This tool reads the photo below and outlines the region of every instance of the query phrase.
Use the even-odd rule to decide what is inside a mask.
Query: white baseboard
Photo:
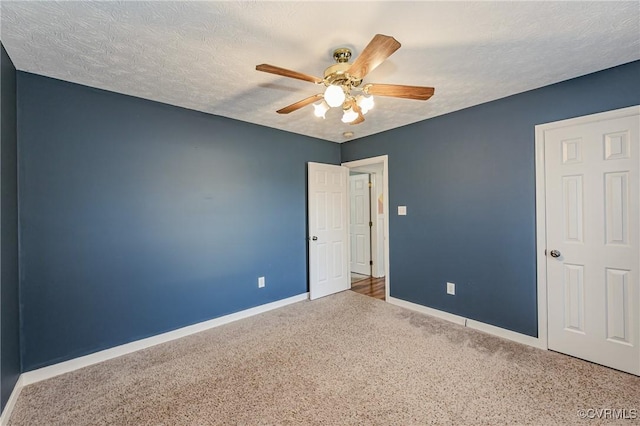
[[[392,304],[422,313],[428,315],[436,317],[489,334],[519,343],[534,347],[541,349],[547,350],[547,347],[541,339],[516,332],[460,316],[443,311],[421,305],[391,297],[386,300]]]
[[[7,425],[20,393],[24,385],[22,375],[20,375],[17,381],[4,409],[0,415],[0,426],[5,426]]]
[[[466,325],[466,318],[453,314],[439,310],[435,309],[422,305],[400,299],[390,297],[386,300],[392,304],[415,311],[428,315],[436,317],[464,326]]]
[[[547,349],[539,338],[534,337],[523,334],[492,325],[477,321],[468,319],[466,325],[468,327],[477,330],[519,343],[545,350]]]
[[[56,364],[27,372],[21,375],[21,385],[25,386],[88,366],[124,355],[187,336],[196,333],[249,317],[301,301],[308,299],[308,292],[262,305],[224,316],[192,325],[111,348]]]

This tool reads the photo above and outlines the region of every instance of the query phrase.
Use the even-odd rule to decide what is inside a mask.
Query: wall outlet
[[[447,294],[451,295],[455,295],[455,283],[447,282]]]
[[[407,215],[407,206],[398,206],[398,215]]]
[[[265,287],[265,277],[259,277],[258,280],[258,288],[262,288]]]

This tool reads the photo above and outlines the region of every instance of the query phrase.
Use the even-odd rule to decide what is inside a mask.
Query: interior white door
[[[348,253],[348,234],[347,197],[348,167],[309,162],[308,167],[308,216],[309,238],[309,283],[310,299],[314,299],[345,290],[350,288]]]
[[[640,260],[639,243],[639,147],[640,115],[587,122],[544,131],[545,156],[547,247],[548,345],[551,349],[634,374],[640,374],[640,297],[638,274]]]
[[[350,264],[351,272],[366,275],[371,275],[371,247],[370,190],[369,186],[370,178],[370,174],[358,174],[349,176],[350,190],[350,223],[349,227],[350,233],[350,254],[351,252]]]

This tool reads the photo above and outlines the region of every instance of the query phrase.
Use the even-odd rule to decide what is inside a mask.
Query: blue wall
[[[531,335],[537,335],[535,268],[534,125],[640,103],[640,61],[343,144],[336,144],[21,72],[17,72],[21,245],[22,364],[26,371],[306,291],[306,161],[335,163],[385,154],[389,155],[391,208],[408,205],[408,217],[390,216],[392,296]],[[457,296],[445,296],[445,281],[457,283]],[[266,275],[267,288],[257,289],[257,276]]]
[[[17,178],[17,140],[16,117],[16,70],[5,50],[0,44],[0,171],[0,208],[0,333],[0,409],[3,409],[15,385],[20,373],[19,310],[18,288],[19,284],[18,245],[18,201]]]
[[[389,155],[391,296],[537,337],[535,215],[534,125],[640,104],[640,60],[628,64],[406,126],[341,145],[342,162],[385,154]],[[446,281],[456,282],[456,296],[446,296]],[[397,205],[407,205],[408,216],[397,216]]]
[[[339,163],[340,149],[337,144],[34,75],[18,72],[18,112],[21,242],[22,363],[25,371],[298,294],[307,292],[306,229],[306,161]],[[257,276],[266,276],[266,288],[257,289]]]

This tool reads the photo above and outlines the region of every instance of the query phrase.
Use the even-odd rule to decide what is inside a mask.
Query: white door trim
[[[545,253],[546,247],[546,219],[545,160],[544,139],[545,131],[597,121],[619,118],[640,114],[640,105],[599,113],[553,122],[542,124],[535,126],[535,137],[536,213],[536,251],[537,275],[538,334],[539,346],[548,350],[547,317],[547,258]]]
[[[391,283],[390,276],[389,249],[389,191],[388,178],[389,174],[388,169],[388,155],[384,155],[380,156],[374,157],[359,160],[342,163],[343,166],[350,168],[355,168],[365,166],[378,165],[382,163],[383,167],[383,174],[382,178],[383,186],[383,202],[384,224],[384,251],[385,273],[385,300],[389,302],[390,296],[390,287]]]

